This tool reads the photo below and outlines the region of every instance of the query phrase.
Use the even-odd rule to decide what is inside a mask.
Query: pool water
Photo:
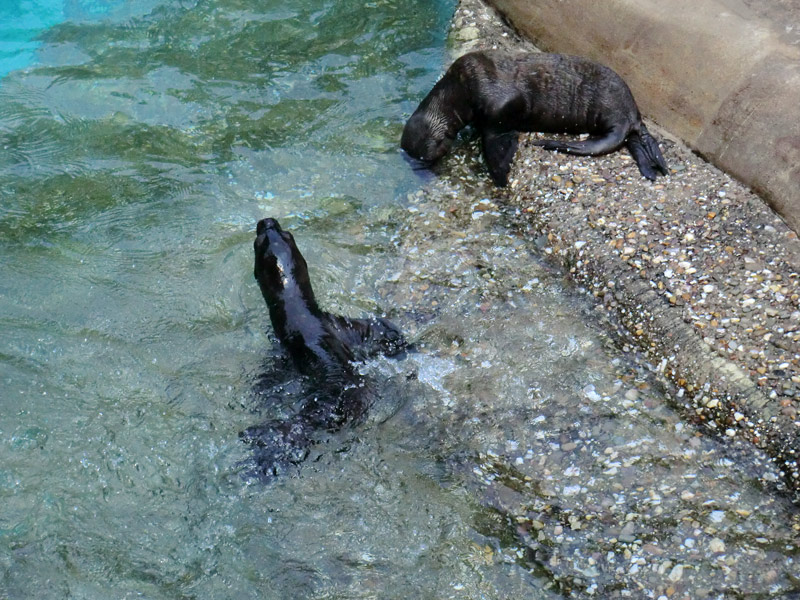
[[[0,4],[0,78],[14,70],[23,68],[35,61],[35,52],[41,45],[33,39],[38,33],[63,20],[63,0],[51,0],[24,2],[13,0]]]
[[[134,0],[29,0],[0,7],[0,382],[0,598],[476,598],[642,597],[729,597],[797,591],[797,511],[781,492],[779,473],[753,448],[706,436],[676,415],[651,371],[609,335],[591,300],[549,269],[512,213],[488,201],[468,170],[437,179],[409,168],[396,147],[404,121],[447,64],[446,32],[455,2],[316,0]],[[417,349],[402,360],[377,359],[362,368],[379,395],[368,422],[327,437],[299,472],[266,485],[246,477],[250,452],[238,433],[293,408],[304,384],[279,353],[252,270],[252,244],[256,220],[268,215],[292,231],[308,262],[319,302],[332,312],[354,316],[385,314],[407,332]]]
[[[44,58],[45,62],[54,59],[62,50],[42,44],[38,36],[53,26],[66,21],[85,24],[110,18],[118,20],[136,15],[145,15],[157,4],[157,0],[129,2],[125,0],[4,0],[0,5],[0,78],[15,70],[23,69],[39,62],[40,55],[50,50],[54,50],[55,54]]]

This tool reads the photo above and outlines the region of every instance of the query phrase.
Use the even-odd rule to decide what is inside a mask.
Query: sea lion
[[[626,144],[644,178],[655,180],[658,172],[665,175],[669,172],[657,142],[647,131],[631,92],[621,77],[609,68],[584,58],[557,54],[533,53],[510,55],[497,50],[467,53],[455,61],[410,117],[403,130],[401,146],[411,157],[431,164],[448,152],[457,133],[471,123],[481,132],[483,153],[490,174],[496,185],[505,186],[518,142],[518,131],[552,133],[589,134],[588,139],[577,141],[538,140],[531,143],[550,149],[578,155],[596,155],[608,153]]]
[[[300,252],[291,233],[283,230],[277,220],[268,218],[258,221],[254,246],[255,259],[254,274],[267,305],[275,334],[299,370],[311,379],[315,389],[313,395],[290,420],[270,422],[247,429],[241,436],[255,448],[256,475],[268,479],[305,459],[317,433],[321,431],[334,432],[347,424],[359,422],[365,415],[370,403],[369,390],[353,364],[379,353],[389,356],[397,355],[405,349],[406,341],[398,328],[384,318],[355,319],[324,312],[317,304],[311,284],[306,261]]]

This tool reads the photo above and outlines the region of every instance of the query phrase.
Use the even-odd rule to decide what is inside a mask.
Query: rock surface
[[[674,383],[673,401],[689,419],[706,424],[710,430],[727,437],[742,437],[767,450],[782,468],[791,489],[800,490],[797,456],[800,446],[800,244],[795,233],[763,201],[743,185],[698,157],[691,149],[656,126],[649,127],[660,141],[672,174],[652,184],[641,177],[626,150],[599,157],[576,157],[544,151],[522,139],[507,189],[481,188],[473,193],[521,215],[518,224],[542,251],[597,297],[599,306],[618,320],[625,342],[645,352],[651,365]],[[478,0],[463,0],[454,18],[455,39],[460,41],[456,54],[485,47],[536,51],[530,42],[517,36],[491,9]],[[476,147],[471,149],[472,169],[488,178]],[[458,150],[438,168],[445,173],[448,161],[464,160]],[[465,40],[456,34],[466,28],[481,35]]]
[[[691,148],[762,195],[796,232],[800,229],[800,102],[800,9],[789,3],[769,3],[757,0],[710,0],[699,3],[682,0],[613,0],[591,3],[574,0],[490,0],[519,30],[546,50],[588,56],[613,68],[629,83],[643,113],[685,141]]]

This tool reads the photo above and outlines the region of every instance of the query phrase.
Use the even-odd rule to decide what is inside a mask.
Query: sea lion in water
[[[457,133],[468,124],[474,124],[481,133],[484,158],[491,176],[497,185],[505,187],[518,142],[518,131],[552,133],[589,134],[588,139],[577,141],[538,140],[531,143],[550,149],[578,155],[597,155],[614,151],[625,143],[644,177],[654,181],[658,173],[667,174],[667,166],[656,141],[647,131],[630,90],[621,77],[609,68],[584,58],[557,54],[533,53],[511,55],[498,51],[470,52],[455,61],[407,121],[402,135],[401,146],[413,158],[432,164],[448,151]]]
[[[325,312],[319,308],[313,292],[306,262],[296,245],[291,233],[283,230],[276,219],[269,218],[258,221],[254,245],[255,259],[254,274],[267,305],[275,334],[299,370],[311,379],[316,392],[291,419],[284,421],[274,421],[250,428],[240,435],[255,448],[256,475],[268,480],[287,468],[304,460],[315,441],[315,432],[340,430],[346,424],[359,422],[365,415],[370,403],[369,390],[353,364],[378,353],[392,356],[404,351],[406,343],[399,329],[387,320],[380,318],[354,319]]]

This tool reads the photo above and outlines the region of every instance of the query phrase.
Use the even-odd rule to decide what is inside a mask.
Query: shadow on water
[[[138,0],[127,2],[70,0],[59,24],[44,23],[35,37],[35,60],[0,79],[0,415],[0,598],[233,598],[427,598],[692,597],[776,597],[797,592],[797,511],[776,490],[780,477],[754,449],[704,435],[669,410],[660,381],[612,337],[591,302],[543,265],[512,211],[493,204],[455,154],[433,174],[411,170],[396,147],[404,121],[443,70],[445,28],[455,6],[452,2],[309,0],[293,2]],[[242,478],[239,465],[250,456],[238,433],[257,423],[290,415],[308,394],[307,383],[282,361],[253,275],[252,242],[256,220],[272,214],[297,232],[321,306],[339,315],[387,314],[417,346],[403,361],[377,360],[363,364],[364,377],[375,385],[375,400],[364,423],[321,440],[316,461],[266,486]],[[417,193],[422,173],[431,191]]]

